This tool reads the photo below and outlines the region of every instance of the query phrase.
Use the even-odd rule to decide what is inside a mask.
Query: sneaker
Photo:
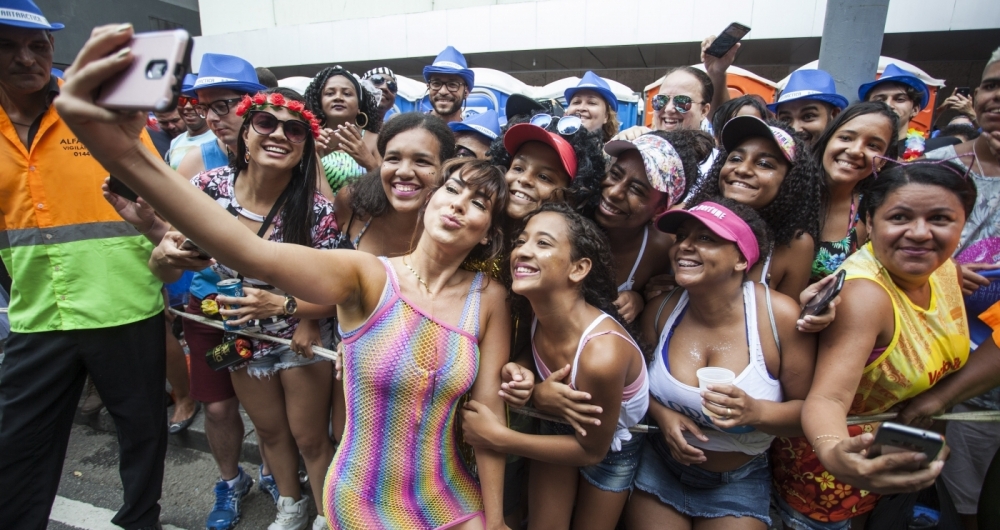
[[[280,496],[276,483],[272,475],[263,475],[261,466],[259,469],[259,478],[258,487],[260,491],[271,496],[275,505],[277,504]]]
[[[229,530],[237,524],[240,518],[240,507],[242,498],[250,491],[253,485],[253,480],[240,467],[240,473],[236,484],[230,488],[227,481],[220,479],[216,484],[214,490],[216,498],[215,504],[206,521],[206,529],[211,530]]]
[[[275,520],[272,524],[268,526],[268,530],[304,530],[308,524],[308,504],[310,501],[309,495],[302,495],[301,499],[297,503],[290,497],[280,496],[277,505],[277,515]]]
[[[92,379],[88,376],[85,388],[85,398],[80,408],[80,412],[85,415],[91,415],[101,410],[104,406],[103,402]]]
[[[314,521],[313,520],[312,530],[328,530],[329,528],[325,516],[318,515]]]

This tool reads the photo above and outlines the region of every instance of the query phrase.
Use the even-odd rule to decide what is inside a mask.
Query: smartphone
[[[96,103],[102,107],[118,110],[167,112],[175,108],[183,77],[188,71],[193,40],[185,29],[134,34],[130,45],[134,60],[128,68],[108,81],[100,87]]]
[[[110,191],[132,202],[136,202],[139,196],[125,184],[114,176],[109,176],[109,187]]]
[[[959,94],[967,98],[971,98],[971,94],[972,94],[970,87],[957,87],[954,92],[955,94]]]
[[[907,451],[920,452],[926,455],[927,459],[921,463],[921,467],[925,467],[939,456],[945,445],[945,437],[938,433],[908,426],[884,421],[876,433],[873,445],[868,454],[870,457],[897,452]]]
[[[842,290],[846,275],[846,271],[842,270],[836,274],[836,278],[828,284],[808,302],[802,310],[799,317],[800,319],[810,315],[815,316],[821,314],[826,311],[830,304],[839,294]]]
[[[198,257],[202,259],[207,260],[212,259],[210,255],[202,249],[195,244],[190,238],[184,240],[180,247],[183,250],[190,251],[194,251],[198,252]]]
[[[716,57],[721,58],[747,34],[752,28],[735,22],[733,22],[717,37],[705,52],[707,54]]]

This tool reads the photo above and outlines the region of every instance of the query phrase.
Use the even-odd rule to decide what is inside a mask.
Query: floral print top
[[[812,266],[812,271],[809,283],[815,283],[835,272],[846,259],[859,249],[859,244],[856,225],[860,220],[860,211],[851,220],[847,236],[843,239],[836,241],[817,241],[817,251]],[[860,196],[858,202],[860,203]]]
[[[221,206],[236,217],[239,206],[234,191],[235,172],[231,166],[225,166],[200,173],[191,179],[191,183],[206,193]],[[313,223],[312,232],[313,248],[322,249],[336,249],[340,232],[334,213],[333,204],[317,191],[313,201]],[[291,339],[297,327],[298,319],[293,317],[285,318],[274,317],[261,322],[261,332],[268,335]],[[271,342],[252,340],[253,348],[253,357],[257,359],[268,355],[279,345]],[[272,222],[273,229],[268,237],[269,241],[282,242],[283,215],[279,213]],[[238,278],[238,272],[218,262],[211,267],[222,279]],[[257,279],[243,278],[243,285],[266,290],[283,295],[283,292]]]

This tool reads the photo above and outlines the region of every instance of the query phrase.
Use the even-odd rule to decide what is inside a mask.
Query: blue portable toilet
[[[605,78],[618,102],[616,111],[621,131],[640,122],[638,116],[640,98],[638,94],[628,87],[616,81]],[[569,103],[565,100],[564,93],[567,88],[575,87],[580,81],[579,77],[574,76],[555,81],[535,90],[530,96],[536,99],[553,99],[559,102],[565,109]]]

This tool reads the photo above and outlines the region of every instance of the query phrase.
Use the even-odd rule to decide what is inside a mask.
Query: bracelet
[[[812,444],[815,453],[816,448],[824,443],[831,442],[840,442],[842,438],[838,435],[831,435],[820,435],[815,437]]]

